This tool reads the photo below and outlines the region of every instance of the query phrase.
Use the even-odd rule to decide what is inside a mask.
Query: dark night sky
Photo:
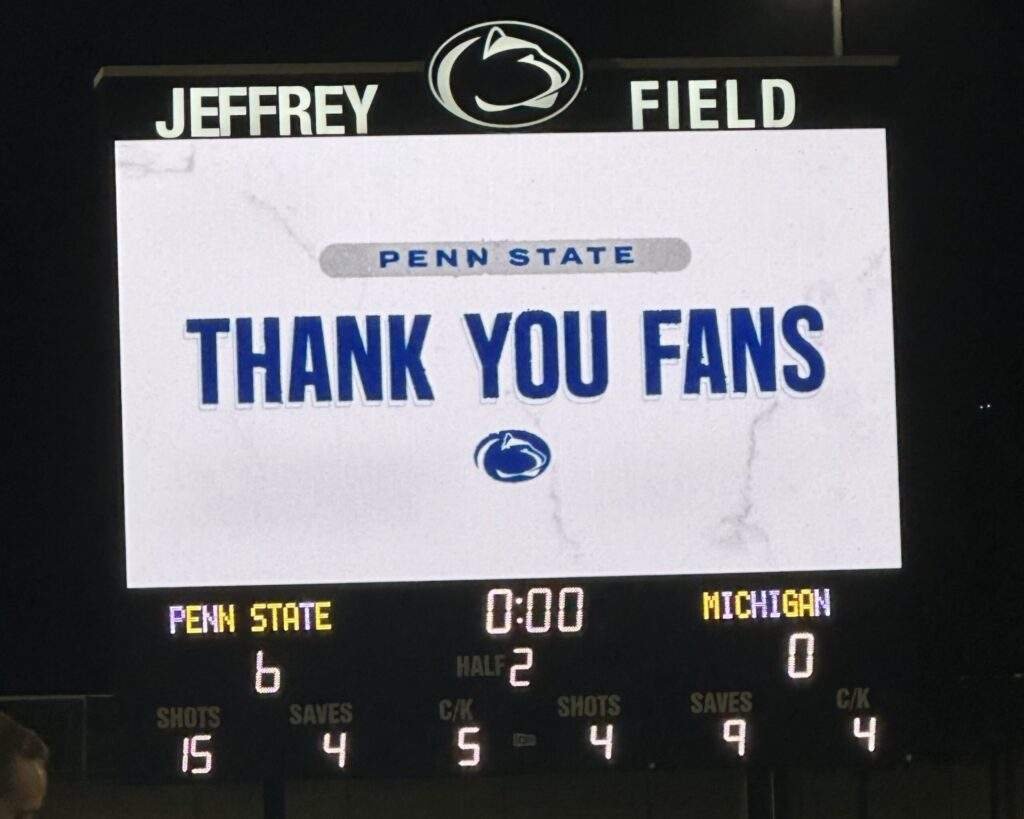
[[[425,59],[446,36],[470,23],[509,16],[545,24],[565,35],[586,58],[637,56],[722,56],[828,54],[831,44],[828,0],[719,0],[715,2],[621,3],[608,12],[591,3],[358,3],[193,3],[155,4],[19,3],[8,19],[2,131],[3,285],[4,474],[0,531],[0,694],[109,690],[121,568],[116,523],[115,374],[111,272],[102,261],[110,216],[99,202],[103,173],[91,80],[98,67],[109,64],[323,61]],[[1022,76],[1020,20],[990,4],[846,0],[847,54],[894,53],[902,57],[906,160],[895,172],[902,198],[896,203],[898,322],[907,568],[913,577],[910,603],[921,628],[921,646],[930,666],[993,671],[1024,670],[1022,542],[1019,526],[1024,452],[1021,233],[1019,217]]]

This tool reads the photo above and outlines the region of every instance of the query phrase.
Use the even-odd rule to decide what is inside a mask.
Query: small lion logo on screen
[[[579,55],[565,39],[542,27],[515,21],[500,21],[474,25],[461,31],[446,41],[432,57],[428,71],[431,92],[446,110],[465,121],[493,128],[518,128],[540,123],[555,116],[571,104],[582,87],[583,69]]]
[[[503,430],[488,435],[477,446],[474,455],[475,464],[492,478],[502,482],[520,482],[530,480],[539,476],[546,470],[551,461],[550,449],[546,442],[538,436],[522,430]]]

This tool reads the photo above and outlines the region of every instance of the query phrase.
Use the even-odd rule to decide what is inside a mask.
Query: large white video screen
[[[115,145],[127,580],[130,587],[163,587],[692,574],[899,567],[901,562],[885,133],[862,129],[702,133],[668,132],[124,141]]]

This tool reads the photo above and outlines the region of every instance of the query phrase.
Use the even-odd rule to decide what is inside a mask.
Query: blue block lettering
[[[559,380],[559,370],[557,340],[557,323],[553,315],[545,311],[534,310],[520,313],[515,322],[516,374],[518,391],[524,397],[530,399],[545,399],[551,397],[557,391]],[[531,329],[538,326],[541,333],[541,355],[542,371],[540,383],[533,382],[532,364],[533,356],[533,341]]]
[[[269,403],[281,403],[282,393],[280,363],[280,344],[279,319],[275,317],[266,317],[263,322],[263,353],[255,353],[253,349],[252,318],[236,318],[237,395],[239,404],[254,404],[254,370],[261,367],[264,371],[264,402]]]
[[[390,394],[392,400],[403,401],[408,398],[407,377],[411,380],[416,400],[433,400],[434,396],[421,359],[423,346],[430,320],[430,315],[419,314],[414,316],[408,340],[405,336],[405,317],[401,315],[392,315],[388,316],[390,368]]]
[[[552,248],[536,248],[536,252],[540,254],[543,260],[543,264],[549,267],[552,254],[554,254],[556,248],[550,247]]]
[[[700,394],[701,379],[708,377],[712,394],[726,393],[726,380],[716,311],[712,309],[695,309],[690,311],[687,338],[687,352],[685,368],[684,394]]]
[[[383,401],[382,347],[381,340],[381,321],[379,315],[366,315],[366,338],[364,342],[356,316],[338,316],[336,320],[338,360],[338,397],[340,401],[354,401],[353,376],[353,363],[358,372],[363,394],[368,401]]]
[[[293,341],[289,387],[289,401],[295,403],[304,401],[307,387],[313,386],[316,401],[331,401],[331,393],[328,366],[321,318],[317,316],[295,317],[293,328]]]
[[[464,319],[481,368],[482,384],[482,397],[486,399],[494,399],[498,397],[500,388],[498,367],[511,323],[512,313],[500,313],[495,318],[493,327],[489,338],[480,314],[465,314]]]
[[[230,329],[230,322],[228,318],[218,318],[214,319],[187,319],[186,324],[186,334],[199,334],[200,342],[201,400],[203,405],[216,405],[219,401],[217,362],[217,334],[222,333],[228,333]]]
[[[774,310],[770,307],[764,307],[759,310],[760,334],[756,331],[750,309],[744,308],[733,308],[730,312],[733,390],[739,393],[747,393],[747,356],[752,363],[759,390],[763,392],[774,392],[776,388],[776,364],[774,334]]]
[[[590,354],[592,374],[589,382],[584,382],[582,375],[582,360],[580,325],[580,316],[578,311],[567,311],[564,315],[566,385],[570,394],[583,398],[591,398],[604,394],[608,384],[608,353],[606,311],[591,311],[590,320],[591,350]]]
[[[643,317],[645,383],[645,395],[650,396],[661,396],[662,390],[661,361],[666,360],[678,360],[681,356],[681,347],[675,344],[665,345],[661,343],[661,326],[666,325],[679,325],[682,320],[681,310],[644,310]]]
[[[806,323],[808,332],[816,334],[823,330],[823,319],[818,310],[808,305],[800,305],[789,308],[783,316],[782,325],[783,338],[794,353],[805,360],[808,371],[807,375],[802,376],[798,365],[788,364],[783,367],[783,377],[788,387],[799,394],[812,392],[821,386],[825,377],[825,362],[819,351],[800,332],[800,322]]]
[[[577,250],[573,247],[568,247],[563,253],[561,264],[565,265],[569,263],[582,264],[582,259]]]

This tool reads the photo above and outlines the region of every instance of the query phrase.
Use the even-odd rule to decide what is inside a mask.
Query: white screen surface
[[[116,163],[127,577],[129,587],[157,587],[714,573],[899,567],[900,551],[885,133],[877,129],[779,132],[563,134],[118,142]],[[511,242],[524,247],[552,246],[569,237],[635,242],[651,237],[681,238],[693,255],[683,270],[664,272],[374,276],[327,275],[320,266],[323,249],[344,243],[417,244],[428,250],[451,243]],[[388,370],[387,316],[430,316],[421,356],[433,400],[339,401],[336,316],[382,316],[385,378]],[[498,399],[482,398],[482,370],[464,316],[478,313],[489,333],[497,314],[544,310],[557,320],[560,388],[544,401],[518,394],[511,329],[500,359]],[[565,312],[606,314],[608,386],[584,401],[565,388]],[[776,390],[764,390],[749,372],[747,394],[737,393],[731,365],[731,310],[773,308]],[[237,318],[252,318],[255,350],[263,350],[266,317],[279,318],[282,402],[265,402],[265,375],[256,370],[254,405],[238,403]],[[295,317],[321,317],[331,400],[288,401]],[[542,473],[522,482],[497,481],[473,459],[486,437],[509,430],[529,432],[548,446]],[[683,394],[693,310],[715,311],[727,389],[715,394],[710,376],[700,379],[700,394]],[[807,361],[788,346],[780,325],[787,309],[808,305],[823,319],[820,333],[801,332],[822,358],[825,379],[807,394],[785,388],[784,366],[806,375]],[[644,312],[680,310],[682,321],[659,326],[659,344],[679,346],[681,359],[660,362],[661,395],[648,394]],[[186,330],[188,320],[229,319],[217,343],[218,403],[201,404],[201,335]],[[583,372],[589,372],[589,338],[584,338]],[[710,367],[711,352],[702,348],[696,358]],[[531,373],[544,374],[537,354]],[[311,352],[302,366],[318,367]]]

